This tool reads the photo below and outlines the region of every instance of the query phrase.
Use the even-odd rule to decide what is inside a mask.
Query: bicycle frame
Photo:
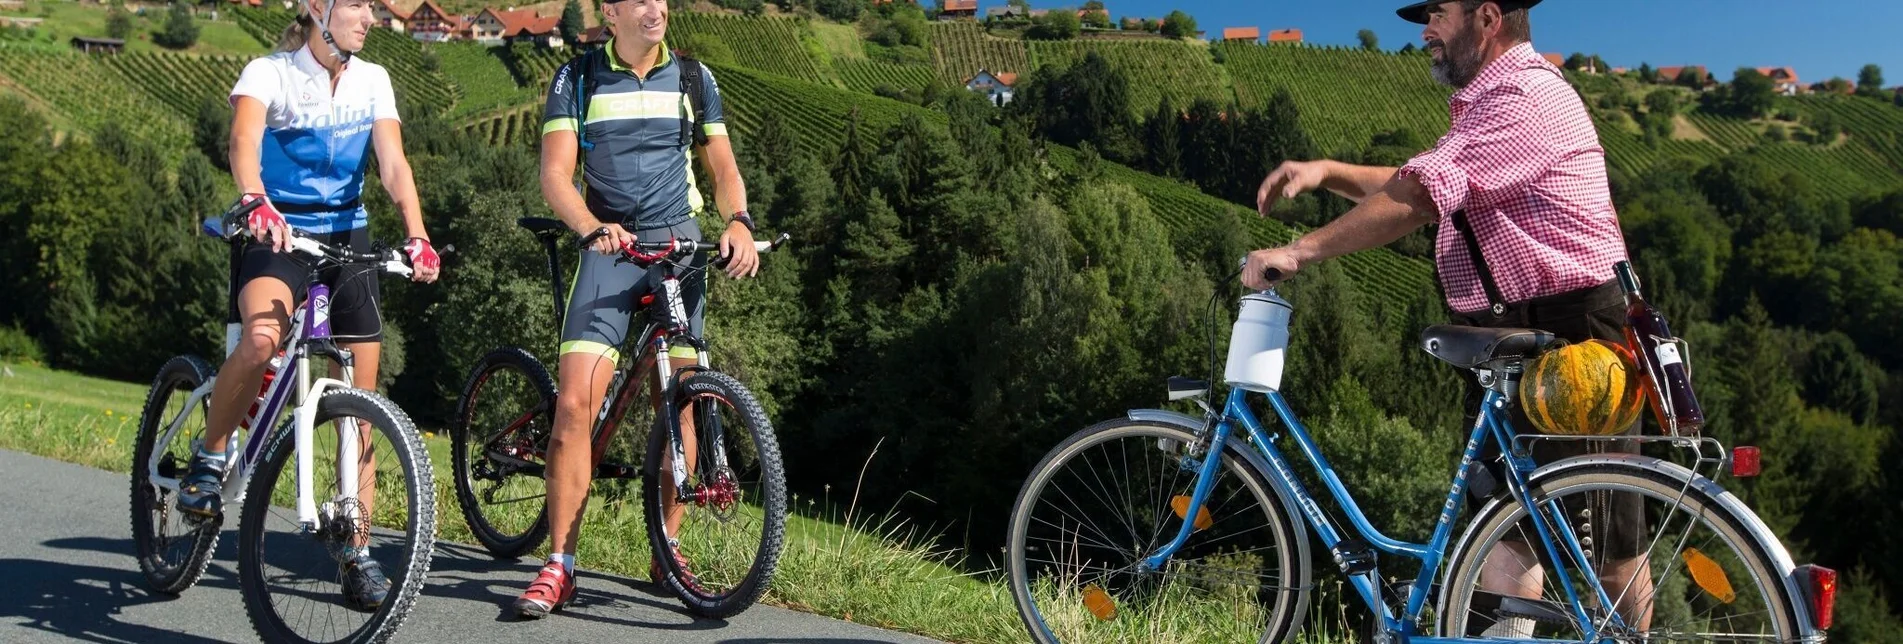
[[[598,467],[607,450],[607,445],[644,377],[628,378],[628,374],[647,372],[651,364],[659,396],[658,418],[675,418],[678,414],[669,395],[675,378],[670,351],[675,342],[694,348],[697,354],[695,368],[710,368],[710,358],[706,342],[691,332],[679,282],[678,265],[668,261],[659,298],[647,307],[647,319],[635,345],[645,347],[632,370],[617,369],[596,419],[592,443],[593,466]],[[671,469],[677,500],[688,501],[687,471],[684,442],[680,432],[674,430],[679,423],[667,423],[670,429]],[[711,431],[717,441],[721,430],[717,422],[696,422],[696,431]],[[713,456],[719,467],[727,467],[725,450],[716,450]],[[654,314],[661,312],[667,313],[664,319]]]
[[[1488,389],[1429,544],[1408,543],[1387,537],[1371,524],[1279,391],[1264,394],[1297,448],[1310,463],[1358,537],[1382,552],[1420,560],[1422,570],[1410,586],[1403,611],[1397,616],[1383,598],[1379,566],[1348,578],[1366,606],[1380,619],[1385,631],[1412,643],[1441,644],[1490,641],[1466,638],[1416,637],[1415,628],[1443,559],[1473,464],[1486,440],[1502,445],[1507,462],[1506,483],[1515,500],[1525,507],[1532,507],[1526,479],[1537,467],[1528,454],[1516,451],[1510,418],[1505,413],[1507,397]],[[1248,406],[1248,390],[1231,389],[1222,411],[1206,421],[1209,445],[1201,462],[1193,464],[1199,473],[1187,512],[1192,517],[1207,500],[1218,473],[1219,457],[1236,424],[1240,424],[1273,474],[1267,478],[1284,498],[1292,499],[1325,546],[1336,552],[1346,539],[1293,472],[1286,457],[1274,444],[1281,434],[1271,434]],[[1528,512],[1547,556],[1557,570],[1551,571],[1565,590],[1573,617],[1587,632],[1587,641],[1598,640],[1598,624],[1589,617],[1567,571],[1569,561],[1579,565],[1587,559],[1562,512],[1550,503],[1539,512]],[[1193,522],[1184,521],[1173,540],[1139,563],[1144,570],[1158,570],[1190,538]],[[1584,577],[1601,606],[1613,605],[1594,574]],[[1609,612],[1614,628],[1624,626],[1616,611]]]
[[[332,346],[329,320],[330,288],[321,282],[312,284],[304,304],[293,314],[292,329],[279,347],[291,360],[278,368],[261,404],[232,434],[226,450],[229,455],[242,443],[242,451],[227,467],[222,484],[230,492],[223,497],[224,508],[241,507],[245,501],[250,475],[265,457],[265,446],[287,402],[291,405],[296,456],[298,522],[306,530],[316,530],[321,519],[314,499],[312,445],[317,400],[333,388],[351,388],[352,369],[348,360],[339,360],[344,380],[325,378],[311,379],[310,356],[312,347],[339,358],[344,354]],[[356,499],[359,481],[358,458],[338,458],[341,498]],[[181,478],[160,476],[157,464],[164,451],[154,449],[147,466],[153,487],[177,492]],[[189,394],[184,410],[198,407],[211,394],[217,379],[216,375]],[[182,429],[189,414],[182,412],[170,421],[158,445],[169,445]],[[340,454],[354,454],[359,451],[357,431],[339,431]]]

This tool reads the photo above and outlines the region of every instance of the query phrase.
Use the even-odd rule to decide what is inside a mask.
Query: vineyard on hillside
[[[734,53],[736,64],[757,70],[812,82],[824,82],[820,69],[816,65],[813,57],[801,43],[799,24],[790,18],[752,18],[692,12],[678,12],[669,17],[669,38],[672,43],[683,42],[688,34],[705,33],[714,35]]]
[[[742,68],[717,67],[724,90],[730,98],[729,120],[744,134],[759,125],[761,106],[772,106],[793,134],[803,152],[828,159],[836,152],[842,125],[849,111],[856,107],[865,126],[877,130],[895,125],[908,113],[940,124],[946,120],[942,113],[897,102],[758,74]],[[1202,193],[1189,186],[1105,162],[1107,178],[1130,186],[1148,199],[1159,219],[1178,231],[1195,230],[1223,212],[1240,212],[1243,208]],[[1380,249],[1348,256],[1338,261],[1373,299],[1398,301],[1413,297],[1431,282],[1426,263]],[[1276,220],[1251,216],[1241,217],[1259,244],[1284,243],[1293,238],[1294,231]],[[1074,162],[1075,150],[1052,147],[1052,161],[1062,164]]]
[[[1076,40],[1059,42],[1049,41],[1034,42],[1029,45],[1033,64],[1038,67],[1051,66],[1068,67],[1082,60],[1088,52],[1096,52],[1110,64],[1124,72],[1131,90],[1131,106],[1137,116],[1144,119],[1150,116],[1166,93],[1178,109],[1186,109],[1195,99],[1209,99],[1225,107],[1235,100],[1222,69],[1215,64],[1207,47],[1199,44],[1165,40],[1132,41]]]
[[[1859,96],[1810,95],[1787,100],[1786,105],[1792,107],[1801,115],[1807,117],[1820,112],[1828,113],[1841,125],[1847,129],[1852,140],[1868,147],[1888,161],[1899,174],[1903,174],[1903,109],[1880,100]]]
[[[543,109],[541,105],[532,104],[504,109],[470,118],[462,127],[491,146],[499,146],[519,144],[533,146],[539,140]]]
[[[930,44],[938,77],[949,86],[961,87],[982,68],[997,73],[1015,73],[1028,76],[1033,69],[1028,49],[1023,41],[999,38],[987,35],[981,26],[970,22],[935,22],[930,25]]]
[[[1226,42],[1214,45],[1221,51],[1241,104],[1246,107],[1261,105],[1278,90],[1288,89],[1299,109],[1303,126],[1324,154],[1364,148],[1376,133],[1406,128],[1423,141],[1431,141],[1449,128],[1447,104],[1450,90],[1433,82],[1428,72],[1428,57],[1344,49]]]
[[[838,75],[848,89],[858,92],[871,93],[882,86],[918,92],[931,83],[935,72],[929,67],[921,65],[906,65],[863,59],[838,59],[833,63]]]
[[[0,74],[52,105],[78,126],[94,132],[108,122],[114,122],[166,150],[189,149],[191,138],[186,123],[165,104],[128,84],[120,74],[99,63],[91,56],[63,46],[47,46],[0,43]]]
[[[498,52],[518,86],[534,88],[538,95],[546,92],[547,87],[560,67],[581,52],[571,49],[550,49],[535,47],[509,47]]]
[[[166,104],[184,119],[195,119],[201,101],[207,97],[225,96],[235,84],[249,60],[238,56],[201,56],[169,53],[130,53],[98,57],[99,61],[120,73],[125,80]]]
[[[498,48],[492,48],[476,42],[450,42],[431,45],[428,50],[439,59],[441,71],[461,88],[462,97],[450,114],[451,118],[480,112],[533,100],[540,93],[535,89],[518,87],[515,77],[504,63]]]

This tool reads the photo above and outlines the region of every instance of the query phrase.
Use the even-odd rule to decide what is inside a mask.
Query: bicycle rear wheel
[[[435,540],[435,491],[429,456],[411,420],[391,402],[376,393],[353,389],[330,390],[317,403],[312,445],[314,499],[320,506],[320,526],[309,532],[300,527],[296,508],[295,432],[287,421],[271,436],[264,459],[251,479],[240,521],[239,574],[246,610],[261,640],[272,642],[382,642],[394,635],[423,586]],[[352,555],[352,548],[366,548],[372,558],[384,565],[390,588],[382,603],[367,610],[344,603],[342,562]],[[358,499],[342,498],[338,473],[339,437],[353,421],[364,426],[359,445],[367,448],[360,463]]]
[[[1588,562],[1600,571],[1605,592],[1628,628],[1604,627],[1600,634],[1625,641],[1788,642],[1801,638],[1796,610],[1771,557],[1751,535],[1748,521],[1719,499],[1715,486],[1688,485],[1678,478],[1636,463],[1591,464],[1530,483],[1536,506],[1556,506],[1566,517]],[[1483,509],[1451,552],[1439,614],[1443,633],[1580,640],[1585,632],[1573,610],[1522,504],[1500,500]],[[1555,539],[1573,584],[1595,625],[1610,619],[1565,546]],[[1610,504],[1620,496],[1637,501],[1644,508],[1636,539],[1613,534]],[[1539,597],[1505,590],[1499,579],[1520,578],[1540,587]]]
[[[478,362],[461,394],[452,432],[452,461],[457,502],[472,534],[494,557],[505,559],[519,558],[541,544],[549,531],[546,509],[545,457],[554,419],[556,386],[543,364],[522,348],[512,347],[494,350]]]
[[[159,370],[144,405],[132,457],[131,494],[132,532],[140,568],[153,591],[173,595],[193,586],[207,568],[220,531],[220,520],[191,521],[175,509],[176,487],[168,489],[152,484],[152,474],[175,480],[185,475],[196,444],[205,431],[209,395],[195,402],[191,400],[192,392],[213,378],[213,367],[197,356],[183,355],[172,358]],[[180,429],[164,444],[158,444],[175,423]]]
[[[783,544],[786,516],[786,494],[780,455],[770,422],[754,395],[730,375],[702,369],[684,378],[670,391],[676,409],[693,419],[695,431],[690,445],[687,490],[692,498],[675,506],[682,520],[675,538],[691,570],[669,555],[669,535],[665,529],[664,500],[672,501],[673,472],[663,465],[673,448],[664,419],[658,419],[649,439],[642,486],[648,534],[665,586],[677,595],[690,610],[705,617],[726,618],[746,610],[765,592],[774,574]]]
[[[1194,520],[1196,530],[1160,571],[1141,571],[1137,564],[1174,539],[1187,516],[1187,504],[1199,476],[1182,465],[1195,436],[1177,427],[1120,419],[1082,429],[1051,451],[1027,478],[1012,512],[1006,552],[1010,587],[1022,622],[1039,643],[1193,641],[1278,642],[1298,627],[1305,611],[1308,571],[1291,518],[1260,472],[1239,455],[1240,445],[1228,446],[1207,502]]]

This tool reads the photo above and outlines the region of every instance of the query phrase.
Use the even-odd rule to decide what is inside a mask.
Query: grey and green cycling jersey
[[[692,171],[693,152],[680,141],[684,122],[691,123],[693,113],[687,96],[682,92],[681,65],[663,43],[660,62],[643,78],[618,59],[612,38],[601,56],[578,56],[560,68],[552,81],[545,109],[543,133],[584,129],[586,140],[594,146],[581,155],[588,210],[605,223],[620,223],[631,231],[666,227],[688,221],[705,206]],[[703,123],[698,124],[708,137],[727,135],[722,102],[712,72],[702,66]],[[582,116],[575,98],[577,75],[582,65],[589,65],[589,84],[593,89]]]

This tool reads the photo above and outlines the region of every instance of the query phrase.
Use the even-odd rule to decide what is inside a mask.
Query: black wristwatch
[[[747,227],[750,233],[756,231],[755,225],[747,211],[743,210],[734,214],[729,222],[738,222]]]

